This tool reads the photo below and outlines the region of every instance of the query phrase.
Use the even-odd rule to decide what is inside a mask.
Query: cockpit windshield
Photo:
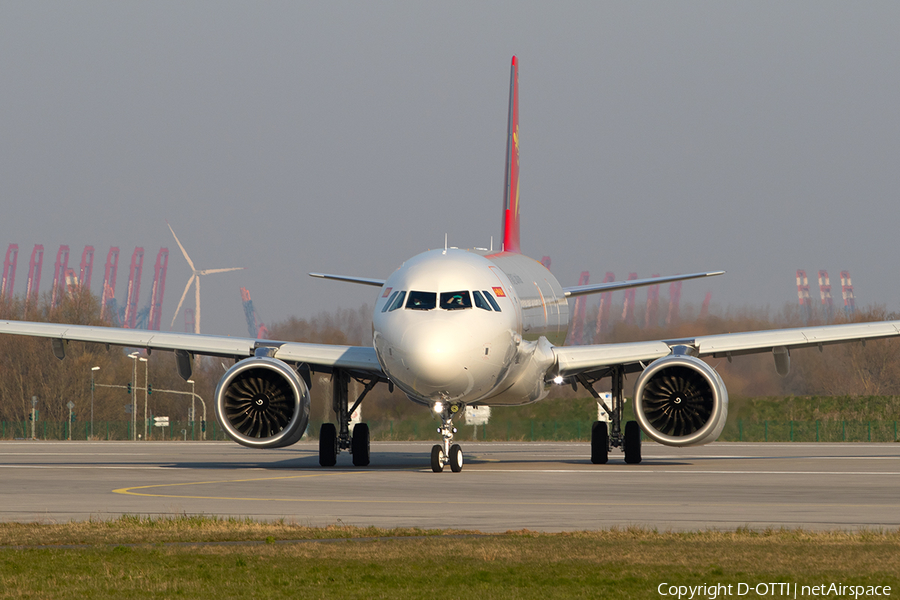
[[[387,312],[399,293],[398,291],[394,291],[386,301],[383,307],[381,312]]]
[[[488,311],[492,311],[492,309],[480,291],[475,290],[472,294],[473,294],[474,303],[475,307]]]
[[[493,297],[486,291],[478,291],[470,292],[466,290],[443,292],[439,294],[432,292],[412,290],[408,292],[402,291],[393,293],[384,305],[382,312],[388,312],[396,310],[405,304],[405,308],[411,310],[420,310],[424,311],[439,308],[446,310],[457,310],[468,309],[474,306],[487,311],[501,311]]]
[[[440,296],[440,305],[442,309],[449,310],[455,310],[471,308],[472,304],[469,293],[468,291],[454,291],[452,292],[443,292]]]
[[[401,307],[403,303],[406,293],[405,291],[400,291],[396,296],[396,298],[392,298],[392,300],[389,304],[387,309],[390,313],[390,311],[394,311]]]
[[[486,290],[483,291],[484,296],[491,305],[495,311],[500,312],[501,308],[493,296]]]
[[[433,292],[415,291],[410,291],[406,305],[406,309],[419,310],[430,310],[436,307],[437,294]]]

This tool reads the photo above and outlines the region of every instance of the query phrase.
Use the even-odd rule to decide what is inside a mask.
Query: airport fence
[[[724,441],[769,442],[898,442],[898,421],[772,421],[749,421],[738,419],[728,422],[719,439]],[[519,420],[494,420],[485,425],[457,424],[457,441],[590,441],[591,424],[588,420],[544,421],[523,419]],[[372,441],[391,441],[438,440],[437,421],[411,419],[368,421]],[[37,421],[34,428],[34,438],[45,440],[91,440],[91,423],[81,421],[72,423],[71,429],[68,422]],[[199,440],[203,438],[201,422],[171,421],[169,427],[154,427],[151,422],[147,428],[150,440]],[[132,423],[128,421],[97,421],[93,427],[93,440],[132,440]],[[0,423],[0,439],[32,439],[31,421],[4,422]],[[214,420],[206,423],[205,440],[228,440],[221,427]],[[317,440],[321,422],[311,422],[305,439]],[[144,429],[143,420],[137,423],[137,434],[143,439]]]
[[[777,442],[898,442],[898,421],[836,421],[828,420],[806,421],[775,421],[771,420],[757,421],[737,420],[728,424],[719,439],[731,441]]]
[[[34,439],[47,440],[126,440],[132,440],[132,421],[95,421],[93,425],[93,439],[91,435],[91,423],[84,421],[69,422],[41,420],[35,422],[32,431],[32,423],[28,420],[15,422],[0,421],[0,439],[31,439],[33,430]],[[169,427],[155,427],[152,421],[147,426],[149,440],[202,440],[204,426],[200,421],[190,422],[170,421]],[[205,437],[207,441],[229,439],[215,421],[209,421],[205,427]],[[137,436],[144,437],[144,423],[141,419],[137,424]]]

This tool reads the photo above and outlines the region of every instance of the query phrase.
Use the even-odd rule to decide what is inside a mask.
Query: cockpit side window
[[[494,298],[486,289],[483,293],[488,302],[489,302],[495,311],[500,312],[501,308],[500,307]]]
[[[395,291],[396,292],[393,292],[385,303],[382,309],[382,312],[387,312],[389,308],[392,304],[399,292]]]
[[[392,311],[396,310],[402,306],[406,293],[405,291],[400,291],[394,299],[389,308],[388,311]]]
[[[493,309],[491,307],[479,291],[476,290],[472,293],[474,301],[474,305],[479,308],[487,311],[491,311]]]
[[[409,291],[409,298],[406,304],[406,309],[419,310],[430,310],[435,308],[436,302],[437,294],[433,292],[415,291]]]
[[[471,299],[468,291],[454,291],[452,292],[443,292],[440,296],[440,305],[442,309],[449,310],[456,310],[470,308],[472,307]]]

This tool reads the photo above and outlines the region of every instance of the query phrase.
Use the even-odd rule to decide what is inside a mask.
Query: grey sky
[[[2,2],[0,15],[0,253],[13,241],[20,245],[16,291],[23,294],[32,246],[45,244],[42,290],[48,291],[58,245],[69,244],[76,267],[85,244],[97,247],[92,288],[99,292],[108,247],[121,247],[117,295],[123,298],[131,252],[137,244],[146,248],[141,306],[147,303],[156,253],[161,245],[171,250],[162,320],[165,330],[190,273],[164,223],[168,218],[199,268],[245,266],[246,271],[207,276],[202,285],[204,333],[246,334],[238,287],[247,286],[266,322],[374,301],[375,288],[312,280],[308,270],[384,278],[403,260],[450,237],[451,246],[487,246],[499,233],[510,56],[520,58],[522,244],[530,256],[551,255],[555,275],[568,286],[586,269],[599,282],[606,271],[648,275],[726,269],[723,278],[684,284],[683,302],[698,302],[711,290],[715,306],[781,307],[796,300],[794,270],[829,269],[839,303],[838,271],[851,270],[859,302],[900,310],[900,278],[896,273],[900,138],[900,6],[895,2],[516,3],[180,2]]]

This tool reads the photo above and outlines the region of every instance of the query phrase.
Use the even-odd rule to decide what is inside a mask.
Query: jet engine
[[[654,361],[643,371],[636,383],[634,395],[634,411],[640,426],[649,437],[662,444],[672,446],[689,446],[705,444],[716,440],[725,425],[728,401],[727,391],[721,378],[711,366],[695,357],[687,355],[671,355]]]
[[[229,369],[218,385],[215,394],[215,410],[218,421],[232,439],[238,443],[253,448],[279,448],[298,442],[308,426],[310,407],[309,390],[303,379],[287,364],[277,359],[266,357],[256,357],[242,360]]]

